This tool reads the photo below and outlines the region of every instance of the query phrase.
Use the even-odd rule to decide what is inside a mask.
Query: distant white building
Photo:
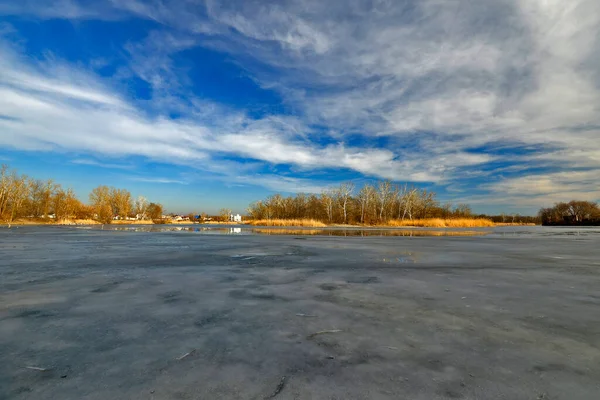
[[[240,214],[236,214],[236,215],[231,214],[230,217],[230,221],[233,222],[241,222],[242,220],[242,218]]]

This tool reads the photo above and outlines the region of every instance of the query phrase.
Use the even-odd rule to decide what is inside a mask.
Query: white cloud
[[[509,195],[557,195],[569,194],[571,191],[578,190],[582,185],[588,188],[588,191],[591,195],[600,193],[600,189],[596,187],[597,179],[600,174],[600,170],[593,170],[589,171],[578,171],[560,172],[548,174],[533,175],[517,178],[507,179],[489,186],[492,191]]]
[[[70,66],[54,61],[48,64],[42,63],[35,68],[3,46],[2,50],[3,68],[6,73],[0,81],[0,105],[4,118],[0,120],[0,145],[21,149],[38,149],[81,152],[114,157],[136,155],[171,163],[194,165],[220,163],[218,155],[249,158],[272,164],[290,164],[306,169],[325,168],[348,168],[368,175],[394,179],[401,177],[413,180],[441,180],[437,165],[420,165],[414,161],[400,160],[398,155],[386,149],[349,147],[342,144],[320,146],[306,140],[307,127],[294,117],[271,116],[256,120],[205,101],[197,102],[201,109],[192,109],[185,119],[173,120],[162,116],[150,117],[102,84],[93,74],[76,70],[70,73]],[[466,165],[485,161],[485,156],[456,157],[452,164]],[[254,179],[268,186],[268,180]],[[447,159],[445,154],[439,161]]]
[[[329,188],[330,185],[320,185],[308,179],[304,179],[270,174],[254,174],[252,175],[233,175],[229,177],[228,182],[235,182],[242,185],[250,184],[264,187],[276,192],[303,193],[319,193]]]
[[[311,25],[310,21],[289,13],[277,4],[243,3],[241,8],[236,6],[227,10],[225,3],[210,0],[206,2],[208,14],[213,20],[232,28],[249,38],[261,41],[272,41],[280,43],[283,48],[298,51],[308,50],[321,55],[330,49],[330,38]],[[269,20],[268,24],[256,23],[260,20]]]
[[[474,196],[467,200],[473,204],[506,204],[521,207],[529,207],[536,209],[544,205],[548,206],[556,202],[564,201],[565,202],[575,199],[590,201],[600,201],[600,188],[597,183],[600,175],[600,168],[592,170],[559,172],[543,174],[535,174],[514,178],[506,179],[492,184],[484,185],[483,188],[489,191],[490,195]]]
[[[86,158],[77,158],[70,161],[72,164],[83,165],[94,166],[111,169],[134,169],[134,165],[132,164],[108,163]]]
[[[190,183],[182,180],[178,180],[170,178],[160,177],[151,177],[153,178],[140,177],[132,176],[134,177],[129,177],[130,180],[147,183],[171,184],[175,183],[176,184],[188,185],[186,184]]]

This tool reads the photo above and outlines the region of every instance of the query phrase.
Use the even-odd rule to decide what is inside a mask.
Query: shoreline
[[[150,226],[154,225],[159,226],[163,225],[176,226],[184,226],[197,225],[207,227],[240,227],[250,229],[258,228],[261,229],[284,229],[291,228],[295,229],[340,230],[392,230],[396,229],[407,230],[435,229],[440,230],[473,229],[495,228],[498,227],[537,226],[541,227],[544,225],[538,224],[511,224],[501,223],[490,226],[459,226],[455,227],[451,226],[423,226],[401,225],[397,226],[387,225],[375,225],[335,224],[323,226],[312,226],[284,225],[271,226],[269,225],[252,225],[249,223],[213,223],[175,222],[155,223],[151,221],[137,222],[133,221],[104,224],[96,221],[92,222],[76,223],[31,222],[27,221],[18,221],[10,224],[6,223],[0,223],[0,227],[19,226],[51,226],[55,227],[60,226],[98,226],[102,225],[115,226]],[[578,226],[564,226],[567,227],[580,227]]]

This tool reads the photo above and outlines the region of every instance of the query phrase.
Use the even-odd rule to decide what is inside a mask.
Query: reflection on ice
[[[139,232],[186,232],[211,235],[287,235],[310,236],[334,236],[357,237],[377,236],[381,237],[394,236],[412,237],[431,236],[471,236],[484,235],[489,233],[489,231],[479,230],[433,230],[411,229],[302,229],[245,227],[183,226],[149,225],[145,226],[135,225],[129,226],[103,226],[104,230]]]

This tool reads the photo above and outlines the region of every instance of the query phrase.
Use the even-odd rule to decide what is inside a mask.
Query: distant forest
[[[600,226],[600,208],[598,204],[593,202],[573,200],[567,203],[563,202],[556,203],[553,207],[540,209],[539,213],[539,217],[543,225],[556,226]]]
[[[10,223],[19,218],[61,221],[76,219],[80,220],[91,219],[104,223],[109,223],[114,219],[146,220],[147,219],[158,220],[162,218],[163,208],[159,203],[152,203],[142,196],[134,199],[128,190],[104,186],[99,186],[91,191],[89,198],[89,204],[82,203],[75,195],[74,191],[70,188],[65,189],[60,185],[51,180],[44,181],[28,177],[10,169],[7,165],[1,165],[0,170],[0,220]]]
[[[248,210],[248,218],[256,220],[285,219],[311,219],[327,223],[343,223],[382,224],[392,220],[415,220],[433,218],[447,219],[460,218],[485,218],[497,223],[539,223],[539,217],[523,216],[518,214],[482,215],[473,213],[471,207],[463,203],[455,204],[439,202],[435,192],[414,187],[407,184],[395,184],[388,180],[379,182],[374,185],[366,184],[358,190],[352,182],[341,183],[337,188],[326,190],[319,194],[308,194],[302,193],[287,197],[277,194],[251,204]]]

